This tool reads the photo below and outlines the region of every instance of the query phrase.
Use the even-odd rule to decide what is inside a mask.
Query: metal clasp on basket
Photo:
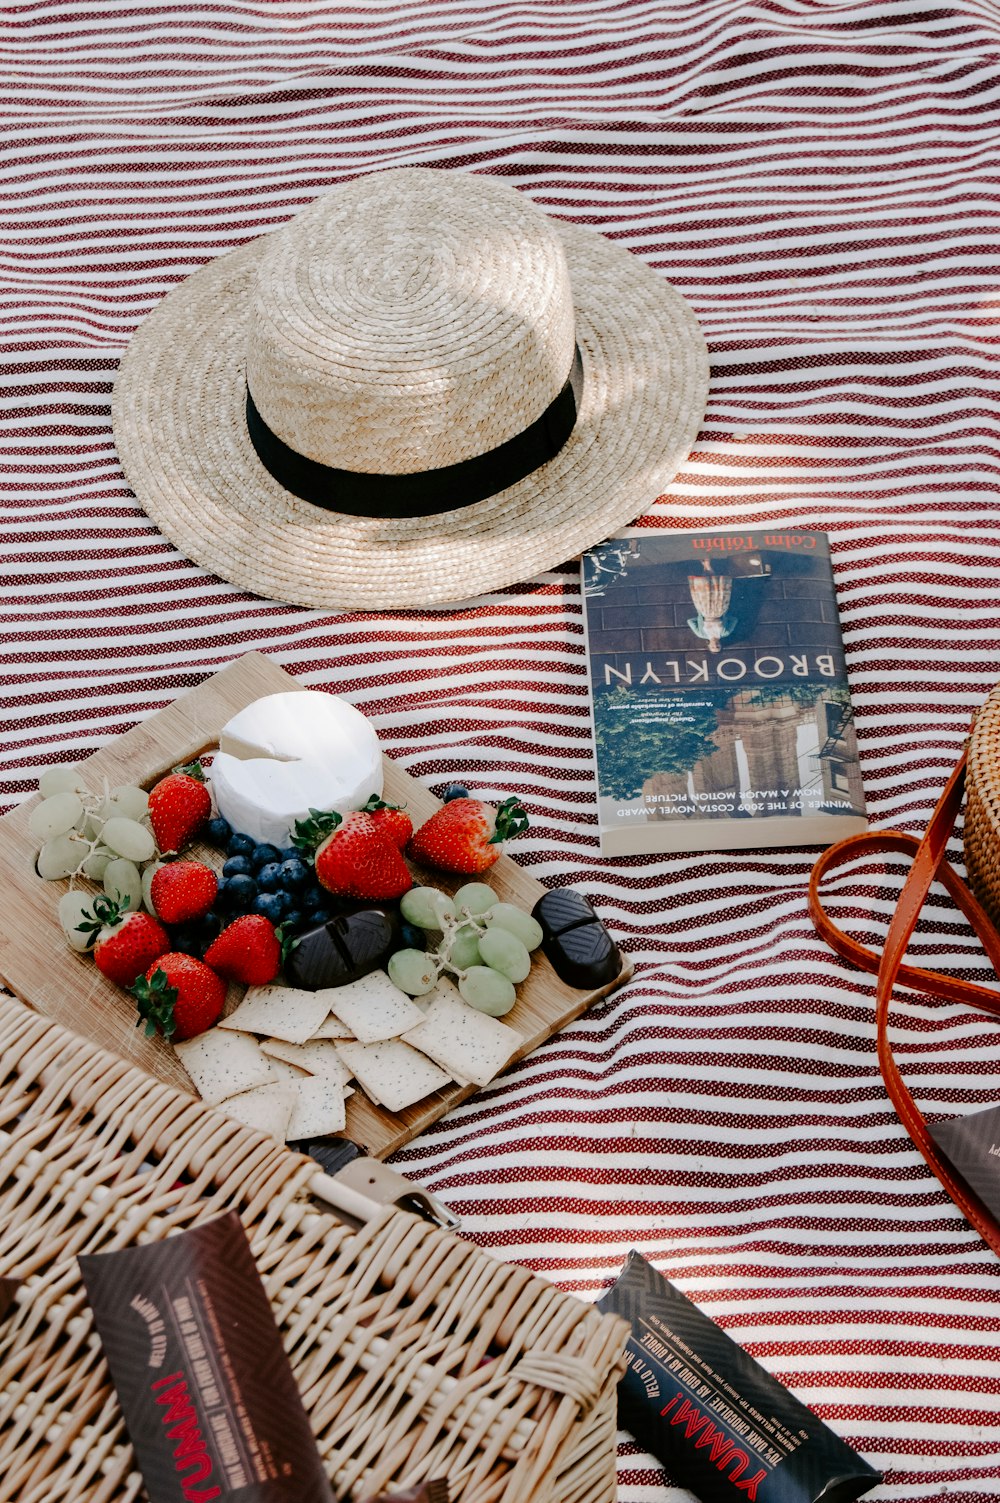
[[[359,1146],[348,1138],[328,1138],[288,1145],[313,1158],[336,1184],[347,1192],[349,1199],[342,1204],[316,1186],[316,1192],[354,1219],[364,1221],[380,1207],[390,1205],[417,1215],[448,1230],[458,1229],[461,1220],[430,1192],[378,1160],[367,1156]],[[365,1213],[364,1201],[370,1202],[371,1210]]]

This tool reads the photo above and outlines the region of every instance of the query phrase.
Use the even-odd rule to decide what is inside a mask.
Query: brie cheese
[[[225,725],[220,736],[220,748],[212,763],[210,775],[218,811],[234,830],[281,848],[290,846],[296,820],[307,818],[310,808],[346,812],[362,807],[372,794],[382,795],[382,756],[375,731],[365,717],[347,701],[321,691],[294,691],[266,696],[245,707]]]

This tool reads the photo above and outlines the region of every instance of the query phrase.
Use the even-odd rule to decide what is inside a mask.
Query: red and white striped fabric
[[[400,1165],[457,1209],[470,1236],[589,1298],[637,1246],[887,1475],[878,1499],[993,1503],[1000,1478],[1000,1266],[939,1192],[890,1110],[876,1069],[870,985],[820,946],[806,916],[807,851],[602,860],[597,847],[578,572],[571,561],[530,583],[446,610],[329,616],[249,597],[187,563],[142,514],[123,481],[110,436],[108,391],[131,330],[166,291],[207,260],[282,222],[320,192],[374,167],[410,163],[505,176],[552,213],[609,234],[671,279],[698,310],[712,351],[712,397],[696,450],[647,525],[686,527],[771,520],[830,532],[872,822],[919,830],[957,756],[973,709],[1000,675],[998,484],[1000,11],[994,0],[500,0],[297,1],[30,0],[0,16],[3,583],[1,797],[8,808],[29,793],[46,761],[79,758],[252,646],[311,683],[336,688],[372,716],[392,756],[433,787],[457,777],[489,796],[524,789],[534,824],[516,854],[543,882],[575,884],[594,900],[637,960],[635,981],[401,1154]],[[902,998],[896,1012],[898,1049],[931,1114],[948,1115],[998,1099],[1000,1034],[985,1018]],[[680,1499],[653,1460],[622,1441],[621,1503]],[[945,909],[919,949],[926,960],[976,967],[975,945]],[[880,878],[872,912],[887,913],[894,881]]]

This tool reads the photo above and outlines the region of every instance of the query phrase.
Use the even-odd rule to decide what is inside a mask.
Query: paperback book
[[[595,739],[601,850],[609,855],[827,844],[868,828],[830,555],[825,533],[756,528],[726,531],[624,533],[585,553],[582,563],[584,611]]]

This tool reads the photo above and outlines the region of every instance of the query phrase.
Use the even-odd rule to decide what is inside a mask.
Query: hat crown
[[[496,179],[429,169],[398,169],[370,175],[319,199],[270,237],[257,274],[247,355],[247,383],[258,410],[271,431],[296,452],[326,465],[369,474],[404,474],[442,468],[491,451],[529,426],[547,409],[567,381],[574,352],[574,316],[566,257],[554,226],[524,195]]]

